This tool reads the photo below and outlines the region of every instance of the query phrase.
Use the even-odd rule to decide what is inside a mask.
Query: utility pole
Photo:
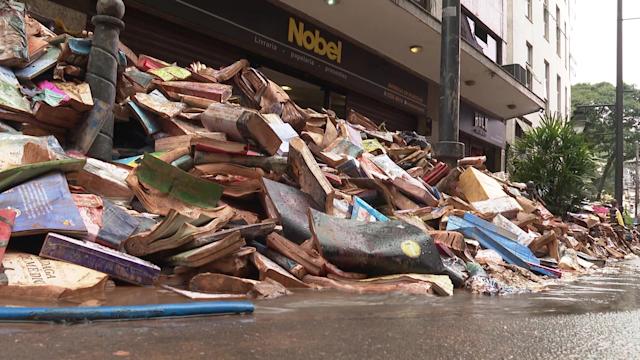
[[[464,157],[464,144],[459,142],[459,117],[460,95],[460,47],[461,9],[460,0],[443,0],[442,12],[441,39],[440,88],[439,117],[439,141],[435,147],[436,156],[451,167],[457,166],[457,160]]]
[[[622,11],[623,9],[622,0],[618,0],[617,5],[617,74],[616,97],[615,120],[615,178],[615,197],[620,207],[623,208],[623,168],[624,164],[623,131],[623,116],[624,104],[623,93],[624,89],[623,76],[623,50],[622,43],[623,31],[622,26],[623,22]]]
[[[637,222],[638,215],[639,193],[640,186],[639,181],[639,176],[638,172],[640,163],[639,161],[640,153],[640,143],[636,140],[635,147],[635,169],[634,174],[635,190],[634,213],[634,218]]]

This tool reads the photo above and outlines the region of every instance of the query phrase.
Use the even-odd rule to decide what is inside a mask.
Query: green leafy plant
[[[547,114],[542,117],[541,125],[524,134],[522,138],[517,140],[512,148],[510,171],[515,181],[524,182],[532,181],[538,189],[542,198],[551,212],[558,215],[563,215],[577,205],[585,198],[587,186],[592,182],[588,175],[593,174],[594,160],[590,149],[582,135],[576,133],[567,120],[555,115]]]

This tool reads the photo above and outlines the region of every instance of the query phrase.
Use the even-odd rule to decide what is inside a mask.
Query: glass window
[[[329,109],[334,111],[338,118],[345,119],[347,118],[346,113],[346,96],[335,92],[328,92],[328,103],[325,104]]]
[[[431,13],[432,10],[431,5],[431,0],[410,0],[413,2],[424,9]]]
[[[482,52],[494,62],[500,64],[501,62],[501,57],[500,55],[501,49],[500,45],[501,41],[498,37],[494,36],[487,27],[483,24],[477,21],[467,14],[464,14],[463,19],[466,18],[472,34],[475,38],[477,44],[481,48]]]
[[[325,91],[320,85],[308,82],[297,77],[266,67],[257,68],[269,79],[283,87],[291,99],[302,108],[311,108],[319,112],[325,105]]]
[[[562,89],[561,78],[558,74],[557,79],[557,110],[558,114],[561,114],[562,110]]]
[[[565,20],[564,25],[564,33],[563,33],[565,40],[564,54],[565,62],[565,69],[569,68],[568,67],[568,57],[569,59],[568,53],[569,45],[568,41],[567,24]]]
[[[544,96],[546,103],[546,109],[548,112],[549,108],[549,103],[550,83],[550,67],[549,63],[545,60],[544,62],[545,66],[545,92]]]
[[[569,117],[570,116],[569,111],[569,101],[568,92],[568,88],[569,87],[565,86],[564,94],[565,102],[565,116]]]
[[[556,45],[557,55],[561,57],[562,55],[562,33],[560,25],[560,10],[557,6],[556,9]]]
[[[544,21],[544,38],[549,41],[549,17],[548,4],[548,0],[544,0],[544,7],[543,11],[544,13],[543,17]]]
[[[526,6],[527,6],[526,12],[526,16],[531,22],[532,20],[532,0],[527,0],[527,2]]]

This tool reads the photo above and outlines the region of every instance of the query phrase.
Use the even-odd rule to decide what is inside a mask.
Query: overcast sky
[[[615,84],[616,78],[616,0],[576,0],[575,17],[572,50],[575,61],[575,75],[572,83],[587,82],[598,82],[605,81]],[[640,85],[640,20],[623,21],[623,59],[624,63],[623,78],[625,82]],[[640,17],[640,0],[623,0],[623,18]]]

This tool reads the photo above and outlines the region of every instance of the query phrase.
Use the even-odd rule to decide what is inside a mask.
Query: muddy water
[[[495,312],[506,313],[583,313],[587,312],[632,310],[639,307],[635,299],[640,298],[640,259],[629,262],[618,263],[590,274],[579,276],[567,276],[568,279],[550,283],[544,292],[494,297],[471,294],[465,290],[456,290],[453,297],[411,296],[399,294],[369,295],[356,295],[330,291],[296,290],[293,295],[271,300],[259,300],[255,302],[258,313],[287,312],[287,309],[353,307],[363,306],[372,307],[380,306],[391,307],[398,307],[428,305],[430,311],[441,315],[449,311],[458,313],[462,311],[471,315]],[[56,302],[5,298],[0,300],[0,306],[79,306],[155,304],[186,302],[192,301],[169,290],[122,285],[116,286],[111,284],[102,296],[90,295],[78,298]]]
[[[101,322],[70,325],[36,324],[0,324],[0,346],[4,352],[1,358],[54,359],[96,359],[122,357],[137,359],[194,359],[198,358],[233,359],[332,359],[471,358],[475,359],[534,358],[626,359],[637,358],[640,353],[640,260],[616,265],[570,282],[565,281],[551,286],[547,292],[496,297],[481,296],[458,290],[451,298],[392,295],[352,295],[333,292],[297,292],[290,296],[272,300],[256,302],[256,312],[252,315],[209,317],[120,322]],[[109,290],[100,303],[107,305],[174,302],[188,300],[164,291],[131,287],[118,287]],[[4,304],[26,305],[3,299]]]
[[[337,308],[348,308],[352,311],[359,307],[370,307],[365,311],[370,311],[377,307],[390,308],[406,308],[419,307],[420,313],[440,317],[449,315],[464,316],[502,316],[512,314],[580,314],[592,312],[636,310],[640,307],[640,259],[632,262],[616,264],[610,267],[598,270],[591,274],[551,283],[543,292],[492,297],[472,294],[464,290],[456,290],[453,297],[432,297],[410,296],[396,294],[378,295],[348,295],[332,292],[314,292],[298,293],[288,297],[257,303],[257,311],[278,313],[293,310],[322,308],[329,312]]]

